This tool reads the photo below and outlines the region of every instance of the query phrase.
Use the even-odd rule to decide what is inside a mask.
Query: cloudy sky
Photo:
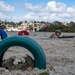
[[[46,21],[48,22],[59,21],[63,22],[68,21],[66,22],[74,21],[75,23],[75,0],[0,0],[0,20],[15,21],[13,22],[26,21],[24,20],[31,21],[35,21],[33,20],[38,21]]]

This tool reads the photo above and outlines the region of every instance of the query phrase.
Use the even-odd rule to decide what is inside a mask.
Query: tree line
[[[57,29],[59,29],[63,32],[75,32],[75,23],[72,21],[69,23],[64,24],[64,23],[57,21],[53,21],[55,22],[50,23],[50,25],[48,25],[40,29],[40,31],[47,32],[53,32]]]
[[[75,32],[75,22],[72,21],[68,23],[66,22],[66,23],[60,22],[60,21],[54,21],[54,22],[45,22],[45,21],[30,21],[34,23],[46,24],[39,31],[41,31],[41,32],[54,32],[56,29],[60,29],[62,32]],[[18,23],[15,23],[16,22],[2,21],[0,20],[0,30],[1,28],[4,28],[5,30],[7,24],[12,25],[12,27],[16,27],[16,25],[19,26],[22,24],[22,21],[18,22]],[[28,21],[25,20],[24,22],[26,22],[27,23]],[[4,23],[2,24],[2,23]],[[5,24],[3,25],[3,24]]]

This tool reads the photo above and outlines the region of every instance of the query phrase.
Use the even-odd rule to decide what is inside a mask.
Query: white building
[[[35,32],[35,31],[39,31],[39,29],[41,29],[44,25],[40,23],[28,22],[22,22],[22,24],[21,25],[16,27],[17,28],[13,27],[11,26],[13,25],[8,25],[10,24],[6,25],[6,31],[18,31],[25,30]]]

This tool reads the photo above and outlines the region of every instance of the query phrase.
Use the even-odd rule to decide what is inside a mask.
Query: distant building
[[[68,26],[69,26],[67,22],[64,22],[63,25]]]
[[[43,27],[46,25],[41,23],[35,22],[37,23],[31,22],[22,22],[19,26],[17,25],[16,27],[12,27],[12,25],[8,24],[6,26],[6,31],[16,31],[25,30],[33,32],[38,31]]]

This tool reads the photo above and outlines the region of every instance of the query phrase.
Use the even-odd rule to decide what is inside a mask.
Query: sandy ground
[[[44,52],[46,57],[47,64],[47,68],[50,68],[48,67],[53,66],[55,68],[56,72],[56,73],[52,75],[75,75],[75,38],[61,39],[49,39],[49,36],[52,34],[48,33],[40,33],[36,32],[38,33],[31,33],[30,36],[27,37],[29,37],[36,41],[43,49]],[[17,46],[16,47],[12,47],[7,50],[4,56],[4,60],[5,59],[11,56],[16,55],[14,56],[19,56],[20,55],[21,56],[26,54],[24,53],[28,54],[33,57],[31,53],[27,50],[24,48]],[[62,34],[67,35],[65,34],[70,35],[75,35],[75,32],[74,34],[68,33],[69,34],[65,33],[61,34],[64,35]],[[13,36],[11,35],[13,34],[9,35],[9,32],[8,34],[9,36]]]

